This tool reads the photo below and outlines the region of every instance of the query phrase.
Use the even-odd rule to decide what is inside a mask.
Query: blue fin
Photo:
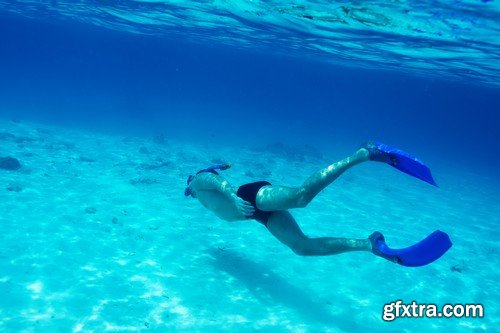
[[[379,149],[379,150],[388,154],[391,160],[388,164],[401,171],[435,186],[438,186],[433,178],[429,167],[415,157],[406,152],[387,145],[379,142],[374,142],[374,146]]]
[[[424,239],[417,243],[409,247],[400,249],[392,249],[386,244],[383,235],[377,232],[370,236],[374,254],[404,266],[413,267],[424,266],[431,263],[439,258],[447,252],[451,248],[452,243],[448,235],[440,230],[436,230]]]

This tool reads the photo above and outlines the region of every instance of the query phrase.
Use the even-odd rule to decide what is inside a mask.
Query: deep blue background
[[[107,131],[116,130],[128,131],[137,130],[152,134],[163,133],[168,137],[198,141],[238,144],[249,146],[278,141],[294,144],[313,144],[325,152],[337,145],[354,148],[365,139],[375,138],[415,150],[426,156],[448,156],[448,160],[460,164],[494,170],[500,166],[498,151],[500,120],[500,89],[478,85],[419,78],[392,72],[372,71],[341,67],[261,52],[243,50],[202,41],[198,44],[186,43],[181,36],[161,37],[137,35],[61,20],[31,20],[7,14],[0,14],[0,116],[85,127]]]

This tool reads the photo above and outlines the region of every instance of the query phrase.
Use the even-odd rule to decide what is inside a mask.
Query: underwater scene
[[[0,1],[0,332],[444,332],[499,332],[500,322],[500,0],[431,1],[154,1],[44,1]]]

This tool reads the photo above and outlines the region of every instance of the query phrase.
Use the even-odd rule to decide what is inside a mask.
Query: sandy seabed
[[[292,210],[306,235],[364,238],[376,229],[382,231],[391,247],[402,247],[412,244],[438,228],[449,233],[455,245],[445,256],[429,266],[418,268],[401,267],[367,253],[352,253],[326,257],[299,257],[272,237],[262,225],[254,221],[229,223],[221,221],[183,194],[187,176],[213,162],[229,159],[234,167],[224,173],[235,185],[265,179],[275,184],[294,186],[300,184],[309,174],[334,161],[318,158],[289,159],[286,155],[247,148],[221,147],[97,133],[46,125],[0,120],[0,156],[12,156],[20,160],[22,168],[16,171],[0,170],[0,331],[5,332],[180,332],[251,332],[494,332],[499,326],[499,227],[500,205],[498,184],[479,173],[455,169],[451,166],[432,168],[441,188],[435,188],[379,163],[366,163],[350,170],[324,191],[305,209]],[[425,319],[400,318],[392,322],[382,321],[382,305],[396,301],[426,303],[481,303],[485,309],[485,318]]]

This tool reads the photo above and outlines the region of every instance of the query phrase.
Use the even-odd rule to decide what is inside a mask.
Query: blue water
[[[68,2],[0,1],[0,156],[18,157],[23,167],[17,171],[0,170],[0,295],[0,330],[8,332],[133,331],[207,331],[350,332],[495,331],[498,326],[499,201],[500,61],[500,10],[498,1],[413,2],[303,2],[291,4],[276,2],[155,2],[125,1],[109,4],[93,1]],[[349,155],[367,139],[376,139],[407,149],[429,164],[440,188],[434,188],[382,165],[362,164],[341,177],[305,209],[292,211],[306,233],[317,236],[362,237],[381,229],[394,245],[406,246],[438,228],[449,233],[454,243],[452,250],[434,264],[418,269],[406,269],[360,253],[321,258],[297,257],[256,223],[226,224],[182,196],[186,176],[213,161],[228,160],[235,166],[225,174],[236,184],[263,179],[282,185],[298,186],[310,173]],[[400,319],[388,324],[381,319],[382,305],[399,299],[429,303],[483,303],[487,312],[483,319]]]

